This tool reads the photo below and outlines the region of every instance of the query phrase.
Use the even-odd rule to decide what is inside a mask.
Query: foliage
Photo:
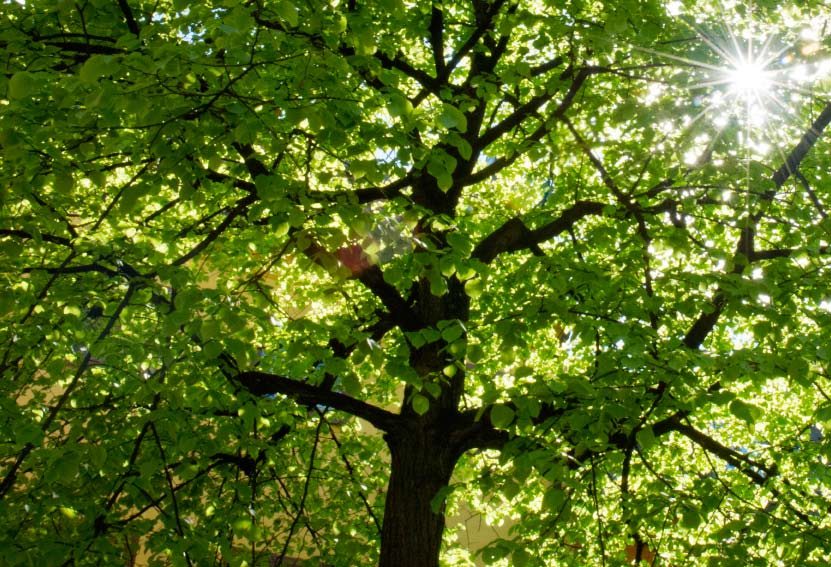
[[[443,522],[455,509],[514,526],[478,554],[485,562],[518,565],[623,565],[629,553],[665,565],[824,565],[831,551],[829,442],[831,311],[828,296],[829,101],[800,86],[765,104],[774,113],[761,124],[716,103],[731,87],[703,79],[689,62],[723,66],[723,54],[707,47],[729,27],[769,34],[779,58],[818,70],[828,46],[803,31],[826,29],[825,2],[776,3],[613,1],[306,2],[141,0],[5,3],[0,28],[3,68],[0,86],[2,317],[0,452],[0,532],[9,565],[124,564],[140,554],[156,565],[271,565],[293,556],[315,557],[331,565],[433,566],[444,565],[472,564],[460,525]],[[828,91],[829,79],[818,77],[814,92]]]

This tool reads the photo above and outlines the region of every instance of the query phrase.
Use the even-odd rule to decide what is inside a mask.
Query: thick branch
[[[591,201],[577,201],[576,203],[561,213],[560,217],[532,231],[532,235],[536,243],[539,243],[552,238],[572,228],[576,222],[590,215],[601,215],[605,206],[603,203]]]
[[[515,217],[510,219],[489,235],[474,249],[472,257],[486,263],[491,263],[500,253],[511,252],[529,248],[534,246],[540,255],[541,253],[532,239],[532,232],[520,218]]]
[[[831,104],[828,104],[810,127],[803,135],[796,147],[791,150],[784,162],[777,171],[773,174],[773,180],[776,185],[777,189],[781,187],[793,173],[797,171],[802,161],[810,150],[814,145],[823,131],[831,122]]]
[[[530,69],[530,76],[535,77],[542,75],[560,66],[564,63],[565,59],[561,55],[553,58]]]
[[[111,55],[125,53],[122,49],[106,45],[94,44],[69,41],[47,41],[43,44],[59,48],[63,51],[90,55],[97,54],[102,54]]]
[[[416,330],[422,326],[418,317],[399,293],[396,288],[384,280],[383,274],[379,266],[373,265],[357,274],[357,279],[375,294],[382,302],[389,312],[391,320],[403,330]]]
[[[140,34],[140,30],[129,5],[126,0],[118,0],[118,4],[121,11],[125,18],[127,26],[131,33],[132,33],[138,37]]]
[[[23,239],[36,239],[35,236],[23,230],[15,229],[0,229],[0,236],[12,236]],[[71,240],[64,237],[47,234],[40,234],[39,238],[44,241],[71,247]]]
[[[321,387],[293,380],[282,376],[256,371],[246,371],[236,375],[233,379],[255,396],[266,396],[278,394],[293,398],[297,403],[312,408],[319,405],[328,406],[365,420],[380,430],[389,432],[397,428],[401,420],[399,416],[380,408],[344,394],[328,390]]]
[[[464,451],[474,448],[483,449],[501,449],[512,437],[508,432],[496,428],[490,423],[492,409],[497,405],[504,405],[518,413],[519,409],[513,402],[505,401],[478,408],[468,409],[457,416],[454,429],[450,439]],[[561,400],[562,405],[543,404],[539,412],[531,421],[536,425],[550,424],[552,419],[558,419],[575,406],[581,405],[579,401],[573,398]]]
[[[801,252],[808,252],[804,249],[771,249],[767,250],[753,251],[750,257],[750,261],[767,260],[779,258],[785,258]],[[831,251],[831,247],[827,246],[822,246],[817,250],[821,254],[827,254]]]
[[[703,449],[731,465],[750,478],[755,484],[764,485],[768,478],[778,475],[775,465],[770,467],[755,462],[745,455],[726,446],[695,428],[680,421],[675,421],[671,430],[679,432]]]
[[[417,319],[407,303],[393,286],[384,280],[382,270],[376,265],[368,265],[352,271],[352,276],[360,281],[379,298],[388,310],[393,321],[400,327],[406,330],[413,329],[417,323]],[[260,159],[258,159],[252,146],[234,143],[235,148],[243,158],[250,176],[254,179],[262,175],[268,175],[268,170]],[[328,269],[333,262],[333,254],[328,251],[316,242],[312,241],[301,250],[308,257],[321,266]],[[228,216],[209,236],[215,238],[230,224],[232,218],[242,213],[250,203],[257,199],[253,194],[241,200],[239,205]],[[401,187],[406,186],[406,182],[401,180]],[[198,253],[195,249],[191,254]],[[210,242],[206,239],[205,245]]]
[[[436,74],[437,77],[442,77],[445,72],[444,49],[444,41],[443,34],[444,30],[443,11],[441,6],[437,6],[434,2],[432,9],[429,29],[430,33],[430,39]]]
[[[92,273],[100,273],[112,277],[116,277],[120,275],[118,271],[108,268],[97,263],[83,265],[62,267],[38,268],[28,268],[23,270],[24,274],[40,268],[50,274],[58,274],[62,275],[67,274]]]
[[[204,170],[205,176],[208,180],[224,184],[231,183],[234,187],[256,195],[256,185],[252,182],[235,178],[229,175],[214,171],[214,170],[208,169]]]
[[[472,256],[485,263],[491,263],[499,254],[527,249],[531,249],[534,253],[541,254],[537,245],[573,227],[576,222],[587,216],[601,214],[605,204],[591,201],[579,201],[561,213],[558,218],[534,230],[529,230],[520,218],[513,218],[509,220],[485,238],[475,249]]]
[[[335,195],[348,194],[356,196],[360,204],[365,204],[380,200],[389,200],[401,194],[402,190],[412,185],[412,180],[409,175],[380,187],[370,187],[360,188],[352,191],[335,193]]]

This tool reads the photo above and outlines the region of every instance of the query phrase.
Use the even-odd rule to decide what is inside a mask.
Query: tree
[[[828,14],[824,2],[760,3],[753,12],[739,3],[531,1],[355,2],[100,0],[6,3],[2,23],[2,278],[2,539],[11,564],[70,565],[133,563],[140,544],[158,565],[287,564],[290,556],[309,556],[336,566],[431,567],[471,563],[444,518],[455,507],[514,518],[511,539],[492,541],[482,552],[483,560],[521,565],[621,565],[630,557],[659,565],[825,565],[831,549],[829,507],[831,310],[828,297],[829,100],[823,40]]]

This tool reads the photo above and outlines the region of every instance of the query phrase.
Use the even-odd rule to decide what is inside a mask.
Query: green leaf
[[[99,80],[99,79],[112,73],[115,68],[112,57],[108,55],[94,55],[85,62],[80,71],[79,75],[82,81],[88,83],[93,83]]]
[[[274,6],[274,8],[282,20],[288,24],[288,26],[293,28],[298,26],[299,22],[299,15],[296,7],[293,2],[286,0],[278,0]]]
[[[253,524],[251,518],[242,518],[233,522],[233,527],[235,531],[243,535],[251,531]]]
[[[203,340],[207,340],[215,338],[219,336],[221,329],[219,321],[215,319],[206,319],[201,322],[200,335]]]
[[[446,235],[447,243],[456,250],[459,254],[466,255],[470,253],[473,249],[473,244],[469,235],[461,232],[451,232]]]
[[[648,450],[650,448],[655,444],[656,438],[653,431],[652,427],[647,425],[639,430],[636,435],[636,439],[638,443],[644,450]]]
[[[804,387],[811,388],[811,383],[809,375],[809,365],[802,357],[795,357],[789,361],[787,368],[788,376],[793,380]]]
[[[387,108],[392,117],[407,117],[411,115],[413,111],[413,106],[407,98],[398,93],[389,94]]]
[[[686,528],[692,530],[697,528],[701,524],[702,518],[698,510],[690,506],[684,506],[682,509],[681,525]]]
[[[345,374],[340,377],[342,387],[344,392],[351,396],[356,397],[360,395],[362,390],[360,382],[354,374],[350,373]]]
[[[407,339],[411,345],[415,348],[419,348],[426,344],[427,342],[422,332],[410,332],[406,334]]]
[[[453,184],[453,179],[451,175],[447,174],[438,174],[436,177],[438,187],[444,192],[448,191],[452,188]]]
[[[819,407],[815,413],[816,421],[823,422],[831,422],[831,404],[825,404]]]
[[[429,269],[426,274],[430,287],[430,293],[435,296],[438,297],[442,296],[447,293],[448,289],[446,280],[438,270]]]
[[[21,99],[25,99],[35,94],[38,87],[38,83],[33,74],[24,71],[14,73],[8,83],[8,96],[10,100]]]
[[[134,210],[138,204],[139,200],[152,190],[152,186],[144,183],[137,183],[125,189],[121,194],[118,204],[119,211],[123,213],[128,213]]]
[[[415,393],[412,398],[412,405],[413,409],[418,415],[422,415],[426,414],[429,409],[430,404],[429,399],[421,394]]]
[[[483,359],[485,355],[484,350],[480,344],[472,344],[474,345],[469,345],[466,352],[467,358],[472,363],[477,363]]]
[[[442,339],[449,343],[451,343],[457,340],[462,337],[465,332],[465,329],[462,323],[458,321],[454,321],[442,330],[441,335]]]
[[[474,278],[465,282],[464,288],[466,293],[469,297],[473,299],[478,298],[482,294],[483,288],[483,282],[481,278]]]
[[[457,134],[453,133],[450,133],[447,139],[450,144],[456,148],[462,158],[466,160],[470,159],[472,155],[472,147],[469,142]]]
[[[736,417],[750,425],[752,425],[762,413],[761,409],[754,405],[745,402],[739,399],[734,399],[729,405],[730,412]]]
[[[369,30],[362,30],[352,34],[351,38],[354,45],[356,54],[362,56],[371,56],[376,52],[377,46],[374,34]]]
[[[550,487],[545,493],[543,499],[543,507],[548,511],[555,514],[559,512],[567,500],[567,494],[561,489],[557,487]]]
[[[511,552],[513,546],[510,545],[502,541],[497,541],[488,545],[481,550],[483,560],[487,564],[494,563],[508,556]]]
[[[13,437],[16,444],[22,446],[30,444],[34,445],[40,443],[44,436],[43,432],[39,426],[27,420],[16,422],[12,425],[13,429]]]
[[[455,129],[461,133],[465,133],[467,129],[467,120],[465,115],[457,108],[449,104],[443,104],[439,117],[439,121],[441,125],[448,129]]]
[[[441,386],[434,382],[427,382],[423,384],[423,386],[425,391],[431,396],[435,399],[438,399],[441,395]]]
[[[80,454],[76,451],[69,451],[62,454],[54,461],[50,472],[55,480],[62,480],[66,481],[73,478],[77,474],[81,459]]]
[[[432,499],[430,503],[431,509],[434,514],[439,514],[443,509],[448,496],[454,491],[455,487],[450,485],[446,485],[441,487]]]
[[[532,564],[531,560],[531,556],[527,550],[521,548],[515,550],[511,555],[511,565],[514,567],[525,567]]]
[[[102,467],[106,462],[107,456],[107,451],[103,446],[99,445],[91,445],[88,449],[88,455],[90,463],[95,467],[98,468]]]
[[[590,382],[581,377],[574,376],[567,379],[568,388],[578,396],[588,398],[594,395],[595,390]]]
[[[62,312],[66,315],[72,316],[80,319],[81,314],[81,310],[78,306],[72,305],[65,305]]]
[[[622,12],[616,12],[608,17],[605,26],[605,30],[609,33],[614,35],[625,33],[628,29],[627,16]]]
[[[441,189],[446,192],[452,187],[453,181],[452,174],[456,167],[457,163],[455,159],[444,151],[438,149],[431,152],[428,162],[427,169],[428,173],[437,179],[438,184]]]
[[[514,377],[518,379],[534,375],[534,371],[533,367],[523,365],[518,367],[514,371]]]
[[[495,404],[490,411],[490,420],[493,426],[499,429],[505,429],[514,421],[515,413],[513,409],[503,404]]]

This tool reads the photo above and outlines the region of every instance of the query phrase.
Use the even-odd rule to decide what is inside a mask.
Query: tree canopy
[[[155,565],[288,565],[297,556],[335,566],[419,567],[493,565],[826,565],[831,552],[831,295],[829,288],[831,68],[827,2],[503,0],[369,1],[6,0],[0,24],[0,188],[2,192],[0,328],[0,543],[8,565],[113,565],[147,561]],[[468,546],[459,513],[512,527],[480,550]]]

